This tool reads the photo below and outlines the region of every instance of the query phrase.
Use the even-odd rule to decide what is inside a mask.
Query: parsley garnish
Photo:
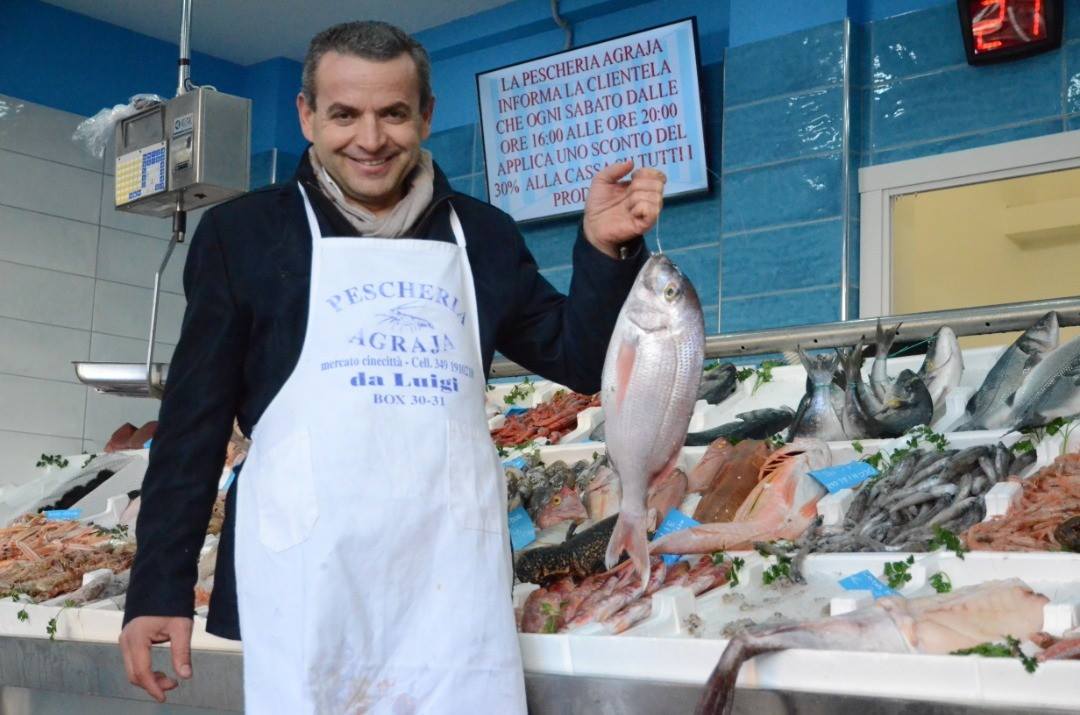
[[[932,586],[937,593],[942,594],[951,592],[952,588],[951,580],[947,574],[943,572],[939,572],[932,575],[929,580],[930,585]]]
[[[21,622],[25,622],[29,620],[29,613],[25,609],[21,609],[16,615],[18,620]]]
[[[60,468],[65,468],[69,465],[69,461],[60,454],[52,455],[42,454],[36,464],[37,467],[56,466]]]
[[[738,586],[740,582],[739,576],[739,572],[745,565],[745,560],[740,557],[733,557],[731,560],[731,567],[729,571],[729,580],[728,584],[731,589]],[[711,553],[711,558],[714,565],[720,565],[724,563],[726,556],[724,552],[719,551]]]
[[[1005,638],[1005,644],[1000,644],[988,642],[969,648],[952,651],[951,655],[977,655],[985,657],[1017,657],[1028,673],[1034,673],[1038,666],[1036,659],[1025,655],[1021,650],[1019,640],[1008,634]]]
[[[46,632],[48,635],[50,640],[55,640],[55,636],[57,632],[58,624],[58,620],[63,611],[76,606],[77,605],[75,601],[67,598],[64,602],[62,607],[53,618],[48,621]]]
[[[535,392],[535,385],[531,383],[529,378],[525,377],[522,382],[514,386],[508,394],[504,398],[504,402],[508,405],[513,405],[518,401],[527,397]]]
[[[939,526],[934,527],[934,536],[930,543],[929,548],[932,551],[941,548],[953,551],[962,561],[964,558],[964,554],[969,551],[957,535],[950,531]]]
[[[909,556],[906,560],[886,563],[884,566],[884,574],[887,579],[888,586],[893,589],[899,589],[905,584],[911,581],[912,576],[909,570],[915,561],[913,556]]]

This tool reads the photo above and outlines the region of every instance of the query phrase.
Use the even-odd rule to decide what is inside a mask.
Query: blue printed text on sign
[[[520,221],[582,210],[592,178],[609,164],[632,160],[636,167],[654,167],[666,173],[665,196],[707,189],[694,23],[687,20],[478,75],[489,200]]]
[[[878,471],[871,465],[863,461],[856,461],[850,463],[811,471],[810,475],[827,489],[832,494],[844,489],[852,488],[873,477],[878,475]]]

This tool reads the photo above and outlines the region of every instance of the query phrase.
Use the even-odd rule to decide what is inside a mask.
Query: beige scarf
[[[381,217],[348,201],[338,185],[320,162],[313,147],[309,151],[310,162],[322,193],[334,204],[361,236],[390,237],[402,237],[410,230],[430,203],[433,196],[434,172],[432,154],[427,150],[422,148],[418,164],[406,179],[407,189],[402,199],[389,213]]]

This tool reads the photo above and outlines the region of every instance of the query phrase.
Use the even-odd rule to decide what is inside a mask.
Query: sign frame
[[[578,51],[598,45],[688,22],[693,42],[694,61],[693,68],[697,88],[698,109],[696,120],[700,127],[703,150],[702,160],[705,167],[704,185],[673,193],[665,193],[663,200],[709,194],[713,189],[713,171],[708,165],[710,143],[706,127],[706,110],[705,94],[702,84],[702,65],[697,17],[692,15],[686,17],[612,36],[597,41],[576,46],[568,50],[560,50],[474,73],[486,193],[490,204],[493,193],[493,178],[488,171],[488,163],[483,106],[481,99],[481,77],[497,72]],[[577,215],[583,215],[585,209],[577,207],[526,219],[514,219],[517,224],[524,225]],[[635,171],[641,167],[635,166]]]

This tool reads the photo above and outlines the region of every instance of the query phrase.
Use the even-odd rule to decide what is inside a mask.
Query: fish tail
[[[709,678],[695,710],[695,715],[727,715],[731,712],[739,670],[744,662],[762,653],[778,650],[778,648],[762,647],[754,643],[744,635],[736,635],[729,643]]]
[[[648,582],[650,571],[650,558],[644,515],[631,515],[623,511],[619,515],[606,552],[605,563],[608,569],[613,568],[618,562],[620,557],[624,551],[628,554],[631,562],[640,579],[640,584],[636,594],[644,592]]]

